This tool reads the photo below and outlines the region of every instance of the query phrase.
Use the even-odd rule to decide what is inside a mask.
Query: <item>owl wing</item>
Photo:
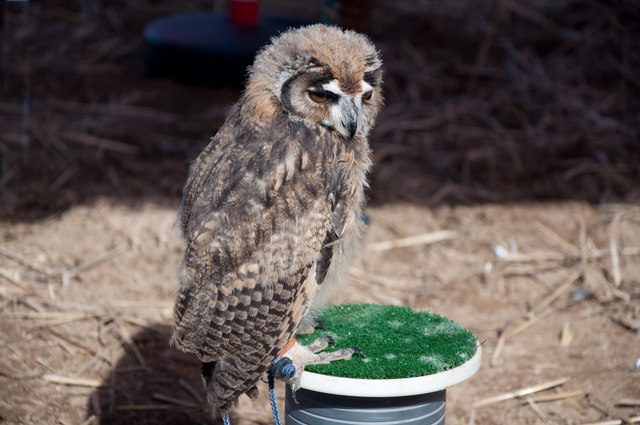
[[[316,136],[302,125],[283,135],[266,132],[239,137],[226,125],[195,161],[185,188],[182,210],[181,225],[187,244],[180,274],[180,286],[175,309],[174,340],[182,350],[196,353],[203,362],[217,362],[219,402],[247,391],[265,370],[291,337],[307,310],[318,284],[323,280],[331,261],[332,248],[322,247],[338,237],[333,225],[341,219],[334,216],[341,191],[339,179],[332,173],[330,164],[336,156],[335,147],[318,144],[306,146]]]

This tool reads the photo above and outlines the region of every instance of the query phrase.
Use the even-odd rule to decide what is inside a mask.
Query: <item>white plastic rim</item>
[[[478,346],[476,352],[472,358],[463,364],[455,368],[434,374],[417,377],[394,379],[363,379],[339,377],[318,374],[306,371],[302,374],[300,387],[304,389],[336,395],[359,397],[398,397],[425,394],[442,390],[467,380],[477,372],[481,363],[481,347]]]

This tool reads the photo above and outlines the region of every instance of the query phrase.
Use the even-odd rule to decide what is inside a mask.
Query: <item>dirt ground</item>
[[[447,424],[618,424],[640,422],[640,204],[639,89],[640,13],[631,3],[478,2],[474,8],[462,1],[439,7],[431,2],[403,1],[391,7],[374,1],[371,33],[385,60],[387,106],[372,137],[375,163],[367,213],[371,219],[361,254],[332,302],[374,302],[408,306],[445,315],[471,330],[483,344],[482,368],[472,379],[447,390]],[[176,272],[183,245],[175,220],[189,163],[220,124],[229,105],[238,97],[238,90],[189,85],[146,77],[140,52],[142,27],[152,18],[178,9],[174,3],[138,1],[115,3],[59,1],[3,5],[3,87],[0,102],[0,149],[2,180],[0,196],[0,424],[216,424],[203,400],[197,360],[168,346]],[[231,416],[232,424],[267,424],[273,422],[264,384],[258,400],[243,399]],[[180,11],[211,6],[193,1],[181,4]],[[277,386],[280,406],[284,406],[282,385]],[[276,10],[279,2],[264,2]]]

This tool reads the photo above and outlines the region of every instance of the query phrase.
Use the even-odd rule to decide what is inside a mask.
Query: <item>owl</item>
[[[350,254],[356,249],[363,226],[362,215],[371,153],[367,138],[383,102],[381,60],[375,47],[364,35],[330,26],[315,25],[284,32],[258,53],[249,73],[244,93],[230,111],[222,127],[192,164],[183,196],[179,222],[187,245],[180,268],[172,342],[182,351],[194,353],[202,363],[202,376],[209,403],[226,413],[242,394],[257,395],[256,383],[272,366],[272,360],[285,354],[293,361],[297,373],[287,381],[295,390],[305,365],[350,358],[353,348],[322,354],[329,341],[323,339],[305,347],[295,341],[294,334],[313,326],[314,311],[327,300],[330,287],[338,287],[345,276]]]

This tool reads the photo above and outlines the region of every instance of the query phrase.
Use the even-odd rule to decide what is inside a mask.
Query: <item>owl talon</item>
[[[297,399],[296,395],[298,388],[295,384],[296,383],[291,383],[290,386],[290,394],[291,398],[295,404],[299,404]]]
[[[320,321],[316,321],[315,323],[315,327],[318,328],[318,327],[324,330],[324,331],[328,331],[328,327],[322,322]]]
[[[359,354],[364,358],[366,359],[367,357],[366,353],[361,349],[357,347],[351,347],[350,350],[353,350],[354,353],[358,353]]]

